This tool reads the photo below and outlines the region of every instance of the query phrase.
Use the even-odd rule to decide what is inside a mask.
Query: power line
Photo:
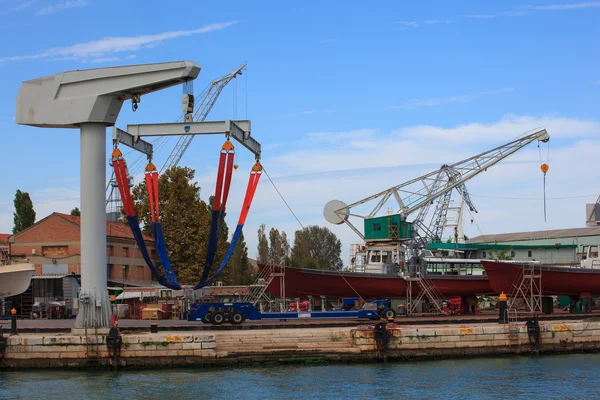
[[[477,194],[470,193],[471,197],[472,196],[495,199],[514,200],[543,200],[543,197],[512,197],[492,196]],[[595,197],[597,194],[591,194],[589,195],[572,196],[558,197],[547,197],[546,200],[557,200],[576,199],[580,199],[584,198]]]

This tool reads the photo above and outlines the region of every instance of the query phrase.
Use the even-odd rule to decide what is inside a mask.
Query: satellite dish
[[[343,223],[348,220],[349,214],[349,210],[347,204],[342,201],[338,200],[332,200],[325,205],[323,214],[328,223],[339,225]]]

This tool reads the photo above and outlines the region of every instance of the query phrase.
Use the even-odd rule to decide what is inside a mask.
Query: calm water
[[[0,373],[0,399],[171,399],[371,399],[375,398],[396,399],[428,399],[433,398],[456,399],[488,399],[503,400],[515,398],[546,399],[600,399],[600,354],[532,357],[488,358],[401,363],[310,366],[261,367],[222,369],[182,369],[120,372],[98,371],[29,371]]]

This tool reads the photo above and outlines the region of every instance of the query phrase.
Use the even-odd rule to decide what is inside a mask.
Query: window
[[[382,252],[382,262],[385,263],[389,260],[391,260],[391,252]]]
[[[109,279],[113,278],[112,277],[114,266],[113,264],[107,264],[107,278]]]
[[[371,253],[371,257],[370,261],[373,263],[377,263],[381,262],[381,255],[379,251],[374,251],[372,252]]]
[[[107,254],[110,258],[110,256],[114,256],[114,246],[112,245],[108,245],[107,248]]]
[[[482,258],[484,258],[484,260],[487,256],[487,252],[486,251],[482,251]]]
[[[532,257],[532,252],[530,249],[528,252],[528,257]]]
[[[127,247],[123,247],[123,251],[124,257],[129,257],[129,248]]]
[[[373,226],[373,230],[376,231],[381,231],[381,224],[379,223],[374,223]]]
[[[594,245],[596,246],[590,246],[590,258],[598,258],[598,246]]]

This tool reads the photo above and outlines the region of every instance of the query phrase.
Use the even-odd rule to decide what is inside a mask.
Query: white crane
[[[350,216],[366,219],[374,218],[392,196],[396,201],[398,208],[397,213],[404,222],[414,212],[419,212],[418,216],[413,220],[414,239],[422,245],[428,240],[435,237],[438,231],[432,232],[433,228],[427,227],[423,222],[429,208],[435,200],[449,193],[454,189],[458,190],[469,207],[474,211],[475,209],[469,198],[464,183],[534,141],[548,142],[550,138],[545,129],[539,129],[534,132],[480,154],[450,165],[444,165],[437,170],[357,201],[348,205],[338,200],[332,200],[325,206],[324,215],[327,221],[334,224],[347,224],[360,237],[364,240],[366,236],[349,221]],[[378,200],[371,212],[366,215],[361,215],[353,212],[354,208],[374,200]],[[412,238],[400,238],[407,240]]]

